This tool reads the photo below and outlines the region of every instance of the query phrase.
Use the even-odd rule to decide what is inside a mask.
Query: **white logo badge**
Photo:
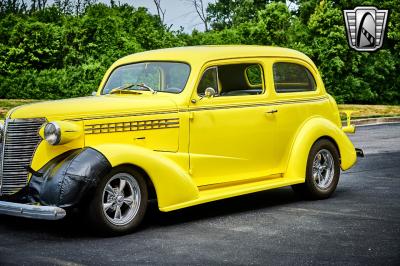
[[[353,10],[343,10],[346,25],[348,41],[350,47],[358,51],[375,51],[382,47],[386,26],[388,15],[388,10],[379,10],[374,7],[357,7]]]

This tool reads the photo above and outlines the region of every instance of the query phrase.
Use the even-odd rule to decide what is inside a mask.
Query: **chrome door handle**
[[[272,110],[264,112],[267,114],[273,114],[278,112],[278,110],[274,109]]]

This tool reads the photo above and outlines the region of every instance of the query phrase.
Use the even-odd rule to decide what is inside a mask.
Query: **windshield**
[[[129,84],[144,84],[155,91],[173,93],[179,93],[183,91],[190,73],[190,66],[184,63],[172,62],[141,62],[143,63],[138,63],[121,66],[117,68],[112,72],[105,85],[102,91],[102,94],[108,94],[113,90],[122,88],[126,85],[131,90],[146,90],[142,87],[138,86],[129,86]]]

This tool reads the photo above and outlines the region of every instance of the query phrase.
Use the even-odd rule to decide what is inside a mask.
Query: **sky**
[[[190,32],[194,29],[204,31],[204,27],[193,6],[188,0],[161,0],[161,4],[162,8],[166,10],[164,23],[168,26],[173,25],[172,28],[174,30],[179,30],[180,26],[184,27],[184,32]],[[142,6],[147,8],[151,14],[158,14],[153,0],[119,0],[120,4],[127,3],[136,7]],[[203,0],[206,7],[210,2],[215,2],[215,0]],[[110,1],[104,0],[100,2],[103,2],[109,4]],[[115,1],[118,3],[118,0]]]
[[[204,31],[204,25],[196,12],[194,7],[190,0],[161,0],[162,9],[166,11],[165,14],[164,23],[173,30],[178,30],[183,26],[185,33],[190,33],[195,29],[200,31]],[[117,3],[123,4],[127,3],[136,7],[146,7],[150,13],[157,15],[157,10],[153,0],[113,0]],[[296,5],[289,0],[286,0],[288,6],[292,9],[296,8]],[[205,7],[210,3],[216,2],[216,0],[203,0],[203,2]],[[101,3],[110,4],[110,0],[96,0]],[[50,5],[55,1],[53,0],[48,0],[47,4]]]

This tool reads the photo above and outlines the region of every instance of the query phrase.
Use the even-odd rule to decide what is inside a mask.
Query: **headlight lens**
[[[57,123],[53,122],[46,124],[45,128],[44,129],[44,135],[45,139],[48,143],[52,145],[56,145],[60,143],[61,137],[61,132],[60,127]]]

